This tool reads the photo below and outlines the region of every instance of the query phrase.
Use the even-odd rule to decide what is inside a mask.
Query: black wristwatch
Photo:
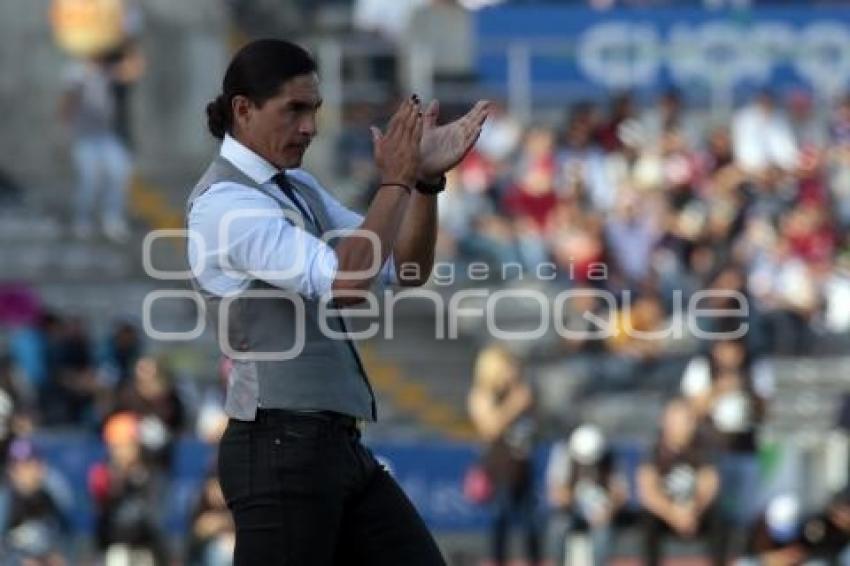
[[[442,174],[438,181],[434,183],[427,183],[418,179],[415,185],[415,189],[422,194],[435,195],[445,190],[446,184],[446,176]]]

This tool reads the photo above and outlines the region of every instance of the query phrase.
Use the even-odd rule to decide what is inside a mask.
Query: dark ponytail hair
[[[232,99],[238,95],[246,96],[256,105],[260,106],[277,94],[284,83],[295,77],[317,71],[316,62],[308,52],[299,46],[287,41],[274,39],[262,39],[251,42],[238,51],[227,68],[223,82],[223,93],[207,105],[206,109],[209,131],[214,137],[222,139],[225,134],[232,131],[233,122]]]
[[[222,139],[226,132],[230,130],[232,121],[228,102],[225,99],[224,95],[220,95],[207,105],[206,109],[208,124],[208,128],[211,134],[218,139]]]

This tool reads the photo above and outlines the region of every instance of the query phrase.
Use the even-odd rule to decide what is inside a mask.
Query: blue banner
[[[471,504],[463,497],[462,486],[465,473],[478,459],[478,447],[470,444],[405,442],[401,443],[375,443],[369,445],[378,460],[391,472],[422,515],[429,527],[439,531],[477,530],[487,527],[491,509]],[[70,517],[73,528],[79,532],[91,532],[94,522],[93,510],[87,486],[88,469],[105,458],[105,450],[101,443],[83,435],[40,436],[36,441],[49,467],[63,478],[71,499]],[[172,473],[163,511],[164,528],[170,533],[185,532],[190,514],[198,496],[202,480],[214,464],[214,451],[212,447],[194,439],[181,439],[176,447]],[[614,446],[619,466],[631,484],[642,453],[635,444]],[[549,446],[541,446],[535,455],[535,467],[542,511],[543,501],[543,475]]]
[[[745,12],[712,11],[698,8],[617,9],[599,12],[584,7],[551,6],[497,7],[479,11],[475,17],[479,51],[477,71],[488,85],[506,89],[513,56],[515,77],[525,72],[520,62],[526,49],[534,97],[559,96],[566,92],[573,96],[590,96],[623,88],[652,93],[673,85],[687,92],[728,98],[766,85],[781,90],[792,87],[808,88],[822,96],[833,96],[850,87],[850,7],[767,7]]]
[[[432,529],[442,531],[472,530],[486,528],[489,524],[492,510],[486,505],[473,505],[464,498],[462,491],[464,474],[479,459],[478,448],[470,445],[438,443],[432,444],[383,444],[373,447],[374,454],[391,472]],[[618,467],[629,482],[631,504],[635,504],[635,473],[642,457],[642,450],[636,444],[618,444],[613,447]],[[550,446],[540,446],[535,453],[535,471],[538,500],[541,512],[545,512],[544,473]]]

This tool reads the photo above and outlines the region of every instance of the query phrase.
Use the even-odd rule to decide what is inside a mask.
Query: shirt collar
[[[226,133],[219,152],[221,156],[231,162],[234,166],[251,179],[258,184],[264,184],[270,182],[274,176],[281,172],[277,168],[262,157],[228,134]]]

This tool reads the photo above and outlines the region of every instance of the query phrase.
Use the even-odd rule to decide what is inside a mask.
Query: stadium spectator
[[[556,269],[554,274],[559,283],[568,286],[599,285],[601,279],[606,279],[609,272],[605,260],[605,250],[602,225],[597,215],[583,214],[577,201],[562,200],[557,204],[550,217],[547,227],[547,243]],[[604,275],[599,273],[600,266],[604,266]]]
[[[748,528],[763,503],[760,499],[761,478],[758,457],[758,431],[775,388],[771,366],[767,362],[753,360],[743,340],[721,340],[713,343],[708,358],[696,358],[689,364],[682,381],[682,392],[689,401],[697,417],[701,422],[706,439],[717,453],[719,470],[721,477],[721,503],[725,516],[738,528]]]
[[[779,354],[794,355],[809,351],[813,337],[809,326],[817,313],[821,297],[812,273],[807,264],[793,251],[789,238],[779,235],[772,246],[766,253],[755,258],[750,269],[748,280],[748,289],[754,300],[754,306],[761,312],[761,325],[772,351]]]
[[[797,564],[802,562],[805,556],[805,552],[800,542],[801,510],[797,497],[789,494],[783,494],[772,499],[767,506],[763,513],[758,516],[748,533],[745,553],[746,559],[741,562],[747,565],[767,564],[765,565]]]
[[[201,486],[201,494],[191,517],[191,531],[189,539],[188,560],[189,566],[228,566],[232,564],[233,551],[235,546],[235,535],[232,517],[228,509],[216,475],[211,473],[204,480]]]
[[[509,529],[513,519],[518,520],[525,536],[526,558],[536,565],[541,556],[538,521],[533,481],[532,454],[536,425],[533,413],[534,405],[533,391],[523,374],[519,360],[502,346],[491,346],[479,353],[474,367],[473,385],[468,398],[468,406],[471,419],[485,444],[484,467],[494,487],[495,514],[491,529],[491,558],[500,566],[506,563]]]
[[[597,384],[605,390],[610,391],[621,388],[651,390],[670,391],[672,383],[668,380],[670,358],[664,356],[674,343],[670,331],[671,324],[660,298],[657,294],[647,293],[624,303],[612,317],[614,324],[613,332],[608,341],[608,357],[607,370],[604,381]]]
[[[97,377],[95,360],[88,328],[80,318],[70,316],[65,322],[61,345],[57,381],[59,400],[62,407],[62,422],[74,424],[91,424],[95,422],[94,405],[101,386]]]
[[[44,424],[50,425],[61,419],[61,407],[56,406],[58,402],[55,382],[59,369],[59,361],[61,353],[61,341],[63,329],[63,320],[55,313],[46,311],[39,314],[37,322],[30,327],[21,329],[15,333],[11,346],[11,355],[16,367],[21,370],[27,389],[33,393],[37,407]]]
[[[547,261],[548,256],[545,244],[545,232],[557,203],[555,188],[556,165],[555,160],[555,140],[553,131],[543,127],[530,129],[527,134],[514,173],[514,182],[507,190],[502,203],[503,209],[513,224],[521,260],[526,269],[533,270],[541,263]]]
[[[637,480],[639,499],[646,512],[644,527],[646,563],[650,566],[659,565],[663,539],[669,535],[685,539],[706,537],[713,565],[720,566],[726,564],[726,529],[716,508],[720,485],[718,470],[708,460],[707,449],[695,434],[697,425],[696,416],[686,402],[677,399],[668,404],[661,418],[661,430],[659,439],[646,461],[639,467]]]
[[[846,564],[850,554],[850,487],[845,487],[843,490],[833,495],[828,502],[823,511],[815,514],[804,520],[801,530],[801,543],[805,550],[807,557],[818,560],[823,560],[838,564]]]
[[[55,491],[56,484],[50,485],[47,468],[32,442],[27,439],[18,439],[11,444],[8,453],[8,484],[0,494],[0,533],[2,537],[0,548],[4,564],[31,566],[58,566],[66,564],[64,557],[67,553],[69,530],[67,511],[60,496]]]
[[[156,469],[166,472],[170,469],[173,447],[177,437],[185,424],[184,406],[171,381],[163,362],[151,357],[142,357],[135,363],[133,378],[118,391],[116,401],[116,411],[133,413],[139,420],[139,436],[145,460]]]
[[[610,111],[606,120],[599,125],[594,134],[597,143],[606,151],[610,152],[620,150],[623,146],[623,141],[620,135],[620,128],[623,123],[636,117],[635,100],[630,92],[621,92],[612,97],[611,102]]]
[[[552,555],[556,560],[556,566],[578,563],[601,565],[607,564],[612,543],[612,531],[614,520],[627,498],[627,486],[615,469],[614,455],[598,427],[586,424],[575,429],[567,441],[562,441],[554,445],[550,453],[546,473],[547,495],[553,514],[549,521],[552,543],[556,546]],[[584,559],[569,553],[570,535],[577,532],[586,534],[590,538],[591,556]]]
[[[703,158],[705,172],[709,174],[715,174],[734,164],[734,158],[731,135],[729,129],[724,126],[716,126],[707,133],[706,140],[706,146]]]
[[[69,128],[72,154],[78,181],[74,210],[73,232],[76,237],[87,239],[94,235],[94,215],[99,191],[104,190],[102,216],[104,234],[115,241],[124,242],[129,235],[125,206],[125,199],[132,167],[130,154],[118,131],[114,82],[128,82],[137,69],[114,66],[105,55],[72,62],[67,69],[64,90],[60,105],[60,116]]]
[[[802,154],[811,151],[817,151],[821,148],[825,147],[828,135],[828,125],[816,115],[816,109],[812,95],[803,89],[794,89],[786,96],[786,107],[794,138],[797,142]]]
[[[96,510],[96,541],[98,549],[103,553],[106,566],[125,564],[160,566],[166,564],[166,555],[157,523],[159,496],[156,475],[144,460],[140,440],[140,422],[134,414],[124,412],[111,416],[105,425],[103,435],[108,451],[107,461],[93,465],[88,474],[88,487]]]
[[[651,145],[659,145],[665,132],[674,131],[680,131],[684,141],[690,148],[699,148],[703,141],[701,135],[701,126],[696,116],[688,110],[681,94],[677,89],[671,88],[660,94],[656,101],[655,105],[649,107],[640,114],[640,121]]]
[[[636,193],[622,193],[614,213],[608,219],[606,225],[606,240],[612,262],[625,278],[630,288],[635,288],[647,278],[652,265],[651,254],[660,236],[659,229],[660,225],[657,207],[652,201],[642,197]]]
[[[133,369],[137,360],[141,354],[143,349],[142,339],[138,327],[128,320],[117,320],[102,347],[102,352],[100,357],[101,371],[105,374],[104,380],[112,385],[120,387],[124,385],[126,380],[132,377]]]
[[[574,199],[585,209],[603,211],[609,210],[615,202],[617,187],[611,182],[605,152],[594,142],[593,135],[597,125],[598,117],[593,105],[585,102],[575,103],[569,110],[565,125],[560,134],[557,154],[558,164],[559,188],[562,196]]]
[[[824,510],[810,514],[803,514],[797,497],[787,494],[774,498],[756,522],[750,534],[748,544],[748,555],[755,564],[778,565],[793,564],[819,564],[824,563],[845,565],[850,557],[850,491],[846,489],[831,497]]]
[[[774,96],[769,91],[761,91],[751,103],[738,111],[733,118],[732,127],[733,148],[736,161],[745,172],[762,177],[775,169],[780,171],[791,172],[795,171],[798,165],[799,151],[792,127],[788,119],[777,106]]]
[[[49,426],[64,425],[93,425],[96,419],[95,402],[101,386],[97,378],[96,369],[88,329],[82,319],[71,317],[63,317],[47,312],[42,318],[40,339],[42,343],[42,364],[46,369],[46,376],[39,392],[41,416],[44,423]]]

